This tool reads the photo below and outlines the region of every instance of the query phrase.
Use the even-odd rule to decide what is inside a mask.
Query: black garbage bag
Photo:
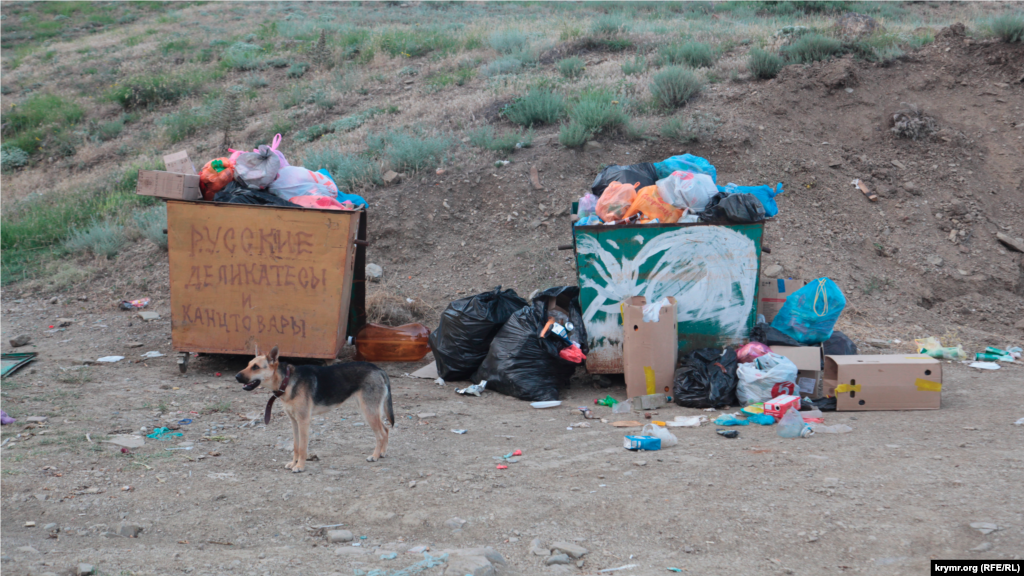
[[[709,348],[694,351],[684,361],[684,366],[676,371],[674,379],[673,396],[674,402],[681,406],[693,408],[715,408],[731,405],[739,405],[736,394],[737,384],[737,359],[735,350],[728,348],[723,351]]]
[[[500,285],[493,290],[451,302],[442,315],[437,329],[431,333],[429,338],[439,376],[446,380],[465,380],[470,378],[486,357],[492,340],[513,313],[527,305],[526,301],[520,297],[511,289],[502,292]]]
[[[847,336],[838,330],[834,330],[832,336],[822,344],[825,355],[858,355],[858,350],[856,344]]]
[[[550,337],[541,338],[540,334],[549,316],[548,299],[554,297],[558,305],[567,311],[574,329],[569,338],[578,337],[581,348],[586,353],[586,336],[578,301],[579,287],[569,286],[549,289],[535,296],[531,305],[522,308],[513,315],[493,339],[487,356],[472,378],[473,383],[487,380],[487,389],[528,401],[541,401],[558,400],[561,390],[567,388],[578,364],[559,358],[560,349],[567,345],[554,338]]]
[[[772,327],[770,323],[757,323],[751,331],[750,340],[762,343],[771,346],[779,345],[784,346],[805,346],[786,334]]]
[[[637,190],[647,186],[654,185],[657,180],[657,173],[652,163],[642,163],[630,165],[615,165],[606,167],[596,178],[591,187],[592,193],[599,197],[611,182],[615,181],[625,184],[634,184],[639,183]]]
[[[269,205],[290,206],[295,207],[296,205],[266,190],[261,190],[249,187],[236,181],[232,181],[214,196],[213,201],[218,202],[257,205]]]
[[[809,400],[810,404],[823,412],[830,411],[837,411],[837,401],[836,397],[824,397],[822,398]]]
[[[712,197],[704,211],[698,215],[701,220],[707,222],[724,222],[745,223],[758,222],[765,219],[765,213],[764,206],[757,197],[751,194],[745,194],[720,192]]]

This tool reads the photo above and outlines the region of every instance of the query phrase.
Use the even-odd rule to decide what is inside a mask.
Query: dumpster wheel
[[[190,352],[182,352],[177,362],[178,364],[179,373],[186,374],[190,357]]]

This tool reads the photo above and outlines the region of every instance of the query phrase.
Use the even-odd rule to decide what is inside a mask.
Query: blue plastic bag
[[[719,192],[726,192],[732,194],[751,194],[758,198],[764,208],[766,217],[770,218],[776,216],[779,210],[774,198],[784,192],[782,183],[778,183],[774,190],[768,185],[756,186],[740,186],[733,183],[730,183],[725,186],[718,186]]]
[[[770,425],[774,425],[776,422],[775,418],[771,415],[762,413],[758,414],[752,414],[747,417],[747,421],[758,424],[763,426]]]
[[[336,200],[341,203],[349,200],[357,209],[361,206],[368,209],[368,204],[361,196],[354,194],[348,194],[341,191],[339,186]],[[317,172],[325,176],[337,185],[333,178],[326,168],[323,168],[317,171]]]
[[[745,426],[749,424],[748,420],[739,419],[731,414],[723,414],[714,421],[715,425],[724,426]]]
[[[710,175],[713,181],[717,182],[717,172],[714,166],[708,160],[687,153],[685,154],[671,157],[661,162],[653,164],[657,174],[657,179],[660,180],[667,177],[676,171],[690,171]]]
[[[804,345],[817,345],[829,339],[833,332],[834,326],[845,306],[846,300],[840,289],[831,279],[824,277],[812,281],[789,296],[771,324],[771,326]]]

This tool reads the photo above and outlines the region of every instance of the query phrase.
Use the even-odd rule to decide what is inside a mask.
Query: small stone
[[[138,348],[143,346],[143,342],[128,342],[127,344],[126,342],[126,347],[131,348]]]
[[[906,166],[898,160],[893,159],[892,161],[891,159],[891,164],[896,167],[902,169],[906,169]]]
[[[984,535],[986,535],[996,531],[1000,529],[996,524],[987,522],[974,522],[970,524],[970,527],[979,531]]]
[[[385,184],[388,185],[394,184],[400,182],[401,178],[399,174],[392,170],[388,170],[382,177]]]
[[[590,150],[599,150],[604,147],[597,141],[592,140],[585,143],[585,149]]]
[[[536,220],[531,221],[529,225],[531,229],[532,228],[537,228],[541,225],[541,221],[538,219],[534,219]]]
[[[365,278],[373,282],[379,282],[382,278],[383,270],[381,266],[373,263],[368,263],[365,268]]]
[[[869,339],[865,342],[870,346],[877,348],[890,348],[890,342],[886,340],[873,339]]]
[[[413,480],[409,482],[408,486],[409,488],[413,488],[417,485],[417,481],[415,480]]]
[[[355,536],[349,530],[330,530],[327,534],[327,538],[330,543],[352,542]]]
[[[917,196],[921,195],[922,191],[912,182],[903,182],[902,186],[904,190],[913,195]]]
[[[33,521],[26,521],[24,525],[24,527],[28,528],[32,528],[36,527],[36,523]]]
[[[150,311],[141,311],[137,313],[139,317],[145,321],[159,320],[161,317],[159,313]]]
[[[839,482],[839,478],[830,477],[826,477],[824,480],[823,486],[827,488],[833,488],[838,487]]]
[[[118,534],[125,537],[136,538],[142,533],[144,529],[141,525],[135,523],[125,522],[120,524],[118,531]]]
[[[550,549],[542,546],[542,542],[540,538],[535,538],[531,541],[530,548],[530,552],[532,555],[545,557],[550,555]]]
[[[985,542],[975,547],[970,549],[971,552],[985,552],[991,550],[993,546],[990,542]]]
[[[551,565],[565,565],[570,564],[571,561],[568,555],[564,554],[558,554],[550,556],[546,559],[545,564],[550,566]]]
[[[1024,252],[1024,239],[1014,238],[1000,232],[996,236],[998,240],[1009,248],[1018,252]]]
[[[31,343],[32,339],[29,335],[19,335],[9,340],[10,345],[16,348],[25,346]]]
[[[59,527],[57,523],[49,523],[44,526],[44,530],[49,531],[59,531]]]
[[[467,523],[466,520],[456,517],[454,517],[449,519],[444,522],[445,526],[451,529],[461,529]]]
[[[94,566],[90,564],[86,563],[79,563],[76,570],[76,576],[85,576],[93,574],[95,570]]]
[[[475,555],[471,556],[457,555],[450,558],[445,572],[445,576],[494,576],[495,572],[494,567],[489,559],[483,556]]]
[[[782,266],[777,264],[775,265],[771,265],[765,268],[764,273],[763,271],[764,276],[773,278],[779,276],[784,270]]]
[[[943,263],[943,259],[936,255],[931,255],[926,258],[927,262],[933,266],[937,267],[941,267]]]
[[[20,552],[28,553],[33,554],[39,554],[38,550],[31,546],[21,546],[23,547],[18,547],[16,550]]]
[[[54,305],[58,303],[58,298],[56,297],[52,297],[49,301],[50,304]]]
[[[407,553],[417,554],[421,554],[424,552],[429,550],[429,546],[423,545],[419,545],[408,549]]]
[[[42,416],[31,416],[26,418],[26,423],[45,423],[49,417]]]
[[[426,419],[435,417],[438,415],[435,413],[419,413],[417,415],[419,419]]]
[[[84,301],[82,302],[88,301],[88,296],[86,295],[80,295],[76,298],[80,301]]]
[[[833,160],[828,163],[829,168],[830,167],[835,168],[842,166],[842,161],[840,160]]]
[[[60,327],[66,327],[71,325],[75,320],[71,318],[58,317],[55,321]]]
[[[588,550],[582,546],[562,541],[552,543],[551,549],[556,552],[561,552],[566,554],[575,559],[577,559],[587,554]]]
[[[642,460],[640,461],[635,461],[633,464],[636,466],[642,467],[647,465],[647,461]]]
[[[579,560],[576,563],[577,568],[583,568],[585,563],[585,560],[581,560],[583,559]]]

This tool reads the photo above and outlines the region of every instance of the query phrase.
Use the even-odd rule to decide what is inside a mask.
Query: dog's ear
[[[267,356],[267,359],[270,364],[278,364],[278,357],[279,351],[277,345],[271,349]]]

